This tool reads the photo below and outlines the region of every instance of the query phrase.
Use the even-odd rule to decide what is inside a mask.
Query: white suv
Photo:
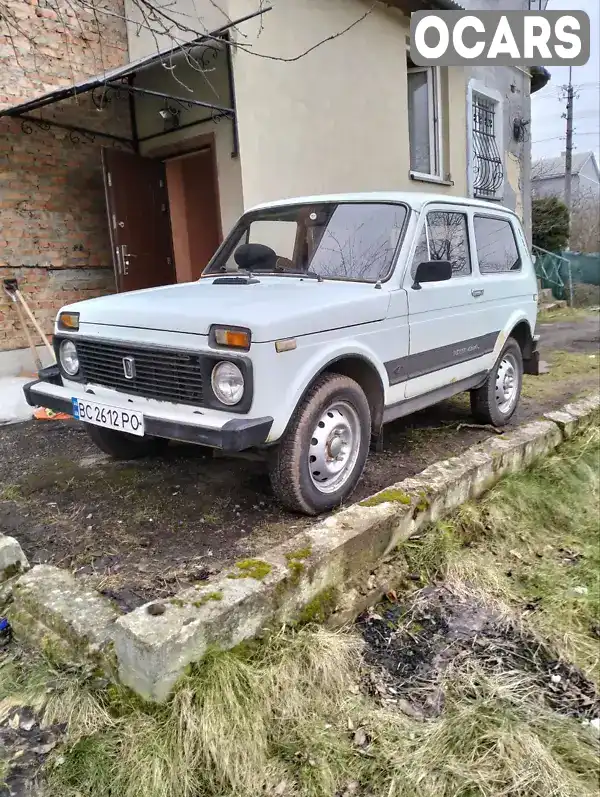
[[[511,418],[519,400],[523,372],[537,373],[537,282],[519,218],[499,205],[474,200],[427,194],[385,192],[307,197],[265,204],[246,212],[215,254],[199,281],[109,296],[70,305],[59,312],[54,333],[58,364],[40,373],[41,379],[24,388],[29,403],[70,413],[86,423],[91,437],[104,452],[126,459],[153,453],[170,438],[235,452],[250,448],[265,450],[275,494],[289,508],[312,515],[341,504],[355,488],[365,465],[370,445],[381,443],[383,424],[468,389],[475,418],[501,427]]]

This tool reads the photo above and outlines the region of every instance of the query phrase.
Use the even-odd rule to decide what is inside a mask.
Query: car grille
[[[79,340],[76,342],[81,371],[85,380],[95,384],[112,388],[128,393],[156,399],[199,406],[203,405],[203,381],[202,356],[177,350],[154,349],[99,341]],[[135,366],[135,377],[125,378],[123,360],[127,357],[133,357]]]

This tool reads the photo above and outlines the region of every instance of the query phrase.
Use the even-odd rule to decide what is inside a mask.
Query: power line
[[[558,140],[563,140],[567,137],[564,135],[559,136],[555,136],[547,138],[535,140],[532,142],[535,144],[549,141]],[[600,135],[600,129],[595,131],[589,131],[580,133],[574,130],[574,138],[592,135]]]

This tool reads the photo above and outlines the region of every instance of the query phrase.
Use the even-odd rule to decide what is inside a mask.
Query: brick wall
[[[45,332],[51,333],[57,310],[66,303],[114,291],[114,283],[101,164],[101,145],[112,146],[110,139],[93,139],[56,128],[43,129],[34,124],[22,126],[21,120],[0,117],[0,279],[17,278],[22,291]],[[0,108],[7,107],[127,62],[125,22],[117,16],[99,15],[100,26],[91,14],[82,10],[76,0],[8,0],[21,32],[7,37],[6,23],[0,22]],[[130,130],[127,100],[115,98],[104,110],[98,111],[87,94],[43,109],[36,114],[46,119],[129,137]],[[0,351],[25,347],[28,343],[14,308],[0,285]],[[122,15],[122,0],[105,0],[100,5]]]
[[[111,145],[110,141],[99,137],[94,141],[58,128],[43,129],[29,123],[23,132],[21,120],[0,117],[0,279],[17,277],[34,313],[46,332],[51,332],[56,311],[65,303],[114,291],[114,281],[101,161],[101,144]],[[129,127],[126,100],[115,99],[104,111],[99,113],[88,97],[84,96],[46,111],[44,117],[89,126],[128,137]],[[9,299],[2,293],[0,297],[0,350],[24,347],[27,343]]]
[[[0,108],[11,106],[45,93],[60,86],[68,86],[85,78],[119,66],[128,61],[128,53],[123,0],[103,0],[94,4],[100,9],[105,9],[112,13],[100,11],[95,15],[93,10],[87,10],[76,0],[5,0],[8,4],[7,20],[0,19]]]

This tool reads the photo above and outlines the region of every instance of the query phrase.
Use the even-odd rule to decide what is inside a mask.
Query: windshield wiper
[[[305,272],[286,272],[285,271],[286,275],[298,277],[302,278],[305,277],[315,279],[319,282],[323,282],[324,278],[319,274],[315,272],[311,271],[307,271]]]

